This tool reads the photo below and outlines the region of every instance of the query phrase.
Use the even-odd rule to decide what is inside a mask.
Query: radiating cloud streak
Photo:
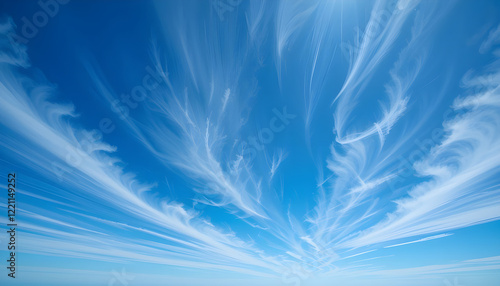
[[[427,241],[435,239],[437,239],[449,236],[454,234],[452,234],[446,233],[448,234],[443,234],[432,236],[417,240],[403,243],[391,245],[390,246],[386,246],[385,248],[389,248],[394,247],[406,245],[415,243]]]
[[[293,40],[294,36],[310,17],[313,12],[318,6],[318,1],[296,1],[292,3],[288,3],[285,1],[280,1],[279,6],[277,9],[276,22],[276,56],[275,56],[278,75],[279,80],[281,81],[283,49]]]
[[[71,107],[49,103],[47,98],[54,90],[44,83],[39,83],[17,72],[13,63],[21,62],[20,58],[24,56],[22,50],[16,50],[17,46],[3,46],[13,54],[21,57],[2,62],[1,89],[2,98],[1,113],[2,124],[6,125],[10,122],[16,122],[16,129],[9,131],[20,136],[36,149],[25,148],[17,149],[20,157],[29,158],[42,151],[46,156],[39,161],[32,161],[30,168],[50,168],[51,158],[73,166],[72,172],[68,176],[68,186],[78,189],[86,195],[110,204],[116,211],[135,214],[136,218],[154,227],[161,227],[166,231],[196,243],[199,252],[196,256],[184,257],[184,260],[197,259],[202,252],[217,253],[228,259],[242,261],[246,255],[251,264],[256,263],[266,268],[271,267],[274,262],[252,258],[253,254],[247,254],[245,248],[251,247],[231,234],[223,233],[196,216],[191,210],[184,209],[182,204],[164,201],[154,207],[140,197],[141,189],[149,187],[133,182],[133,176],[124,173],[116,163],[116,159],[108,156],[106,152],[111,152],[115,149],[101,141],[94,142],[91,149],[84,149],[80,142],[87,131],[73,127],[66,118],[74,115]],[[92,250],[83,239],[64,231],[56,231],[50,228],[40,227],[26,223],[23,227],[42,234],[57,232],[59,240],[47,239],[46,253],[65,256],[82,257],[92,251],[96,255],[91,258],[100,260],[99,255],[103,249]],[[40,246],[43,237],[38,237],[31,244],[27,236],[28,245],[34,245],[33,252]],[[44,221],[55,223],[64,228],[76,228],[48,218]],[[14,150],[12,142],[8,140],[1,145],[8,150]],[[164,264],[190,266],[190,264],[166,260]],[[117,248],[114,256],[124,258],[126,254]],[[71,161],[71,154],[79,154],[79,160]],[[63,249],[64,244],[71,250],[81,249],[70,253]],[[131,245],[124,245],[121,249],[132,249]],[[162,236],[166,240],[181,242],[181,241]],[[43,221],[44,217],[35,217],[35,221]],[[116,242],[110,241],[106,244],[118,246]],[[147,255],[138,260],[149,261]],[[196,263],[191,267],[204,266]],[[49,243],[57,248],[48,247]],[[78,228],[86,232],[92,231]],[[36,105],[30,104],[37,101]],[[150,255],[155,252],[151,250]],[[220,260],[222,264],[227,263]]]
[[[480,86],[476,86],[469,96],[457,99],[453,106],[455,110],[466,109],[465,113],[456,118],[444,123],[445,130],[447,134],[444,140],[438,145],[433,147],[428,157],[422,161],[417,162],[414,166],[419,175],[432,178],[428,181],[416,186],[409,194],[408,198],[399,200],[396,212],[349,242],[345,246],[357,246],[376,243],[406,237],[450,230],[498,219],[500,215],[497,206],[499,202],[499,182],[496,175],[500,166],[498,132],[500,125],[498,98],[499,82],[485,81],[483,76],[477,79],[466,79],[464,87],[472,87],[469,82],[484,82]],[[493,64],[495,68],[494,74],[498,73],[498,61]]]

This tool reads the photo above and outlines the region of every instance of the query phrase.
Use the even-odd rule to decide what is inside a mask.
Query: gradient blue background
[[[8,278],[5,266],[0,272],[1,285],[368,285],[500,285],[500,202],[499,159],[500,5],[495,1],[72,1],[58,5],[58,12],[25,43],[12,42],[12,33],[23,36],[23,16],[30,21],[43,9],[36,1],[0,1],[1,44],[0,174],[14,172],[19,176],[17,188],[18,255],[17,279]],[[127,105],[121,97],[144,85],[144,77],[158,86],[146,93],[145,99]],[[2,214],[1,256],[5,262],[7,216]],[[284,108],[290,115],[289,123],[278,119]],[[112,130],[101,127],[102,121],[111,122]],[[272,138],[258,139],[270,130]],[[0,205],[6,211],[7,196]],[[274,123],[284,127],[273,132]],[[261,143],[253,147],[251,137]]]

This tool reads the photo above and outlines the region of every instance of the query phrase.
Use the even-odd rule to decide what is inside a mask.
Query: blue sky
[[[0,173],[17,173],[17,272],[14,280],[3,265],[0,271],[1,285],[394,285],[492,286],[500,284],[500,17],[498,1],[238,1],[112,1],[44,0],[0,3]],[[0,203],[2,209],[0,238],[2,261],[7,257],[7,196]]]

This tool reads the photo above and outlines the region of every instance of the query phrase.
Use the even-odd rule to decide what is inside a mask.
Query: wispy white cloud
[[[477,80],[471,79],[474,83],[483,82],[480,88],[475,84],[475,88],[470,95],[456,100],[454,104],[455,110],[466,109],[462,115],[443,123],[447,135],[443,141],[432,148],[427,158],[413,165],[420,176],[430,177],[429,181],[419,184],[410,192],[409,197],[397,201],[397,210],[382,221],[345,244],[347,246],[358,246],[377,243],[395,239],[437,232],[442,232],[498,219],[500,215],[497,205],[500,201],[500,195],[499,182],[495,175],[500,167],[499,149],[500,138],[497,131],[500,125],[499,108],[497,101],[499,87],[498,82],[488,81],[483,77]],[[495,73],[499,72],[498,68]]]
[[[280,150],[277,154],[273,154],[270,171],[270,178],[271,180],[274,176],[281,163],[286,159],[287,154]]]
[[[492,47],[497,44],[500,43],[500,27],[499,25],[496,29],[492,29],[489,33],[487,39],[483,41],[479,49],[480,54],[481,53],[485,53],[489,52]]]
[[[0,79],[1,102],[0,107],[0,120],[3,126],[16,126],[8,131],[22,138],[27,145],[15,145],[12,140],[4,140],[1,144],[4,150],[16,150],[17,158],[31,162],[28,166],[34,169],[43,169],[50,174],[52,161],[59,161],[61,165],[69,165],[66,186],[76,189],[86,196],[107,203],[109,207],[123,213],[129,213],[151,228],[159,227],[177,239],[162,236],[164,243],[184,241],[197,245],[196,256],[188,249],[183,251],[187,254],[179,259],[158,258],[158,249],[144,248],[143,254],[133,253],[129,249],[138,249],[131,240],[125,244],[100,234],[98,239],[103,245],[116,246],[108,249],[109,255],[139,261],[160,262],[165,264],[189,267],[206,267],[235,270],[229,261],[255,264],[268,269],[274,268],[272,259],[266,259],[260,255],[258,250],[247,252],[253,247],[239,239],[232,233],[225,233],[208,223],[191,210],[184,208],[182,204],[165,200],[154,205],[141,196],[143,190],[152,188],[135,180],[133,175],[125,173],[119,166],[119,161],[108,154],[116,149],[100,140],[93,141],[89,148],[82,144],[90,132],[77,127],[68,119],[75,116],[72,106],[52,103],[48,100],[56,91],[43,79],[32,79],[16,70],[29,65],[19,60],[25,57],[17,47],[6,45],[4,40],[3,49],[19,54],[19,58],[1,62]],[[71,234],[73,228],[96,237],[99,232],[42,215],[43,216],[31,216],[34,222],[43,222],[57,225],[60,230],[25,223],[23,228],[32,230],[36,234],[24,236],[26,252],[40,252],[41,244],[44,252],[56,255],[103,260],[106,251],[101,247],[92,246],[86,235]],[[220,258],[218,263],[196,263],[202,253],[211,253]],[[51,211],[45,211],[49,215],[55,215]],[[53,237],[44,237],[49,233]],[[42,158],[36,154],[43,154]],[[210,140],[206,138],[207,145]]]
[[[425,46],[430,42],[431,28],[440,18],[439,14],[446,9],[437,5],[424,5],[420,14],[411,12],[416,6],[420,7],[419,1],[393,2],[377,1],[372,10],[371,16],[359,43],[351,48],[351,67],[341,90],[335,99],[334,111],[336,142],[331,147],[331,159],[327,160],[327,167],[332,173],[334,177],[330,180],[332,185],[326,194],[321,193],[315,211],[316,217],[310,219],[317,238],[327,245],[335,243],[339,246],[350,240],[359,231],[376,222],[387,210],[387,198],[378,196],[396,176],[389,166],[395,162],[397,150],[402,142],[386,142],[386,138],[397,122],[401,120],[410,99],[410,91],[421,71],[426,58]],[[353,121],[353,113],[359,101],[363,98],[373,98],[373,92],[364,90],[374,71],[381,68],[380,64],[389,52],[394,54],[394,44],[402,32],[403,27],[409,19],[413,19],[410,37],[399,53],[389,72],[390,80],[385,86],[385,97],[380,97],[380,107],[372,112],[382,115],[367,127],[358,125],[360,120]],[[404,142],[407,138],[397,138]]]
[[[298,32],[304,25],[318,5],[318,1],[296,1],[292,3],[288,3],[287,1],[280,1],[279,4],[276,17],[276,31],[275,35],[276,39],[276,55],[275,57],[279,80],[281,81],[282,60],[284,48],[292,42],[294,34]]]
[[[389,248],[406,245],[420,242],[424,242],[427,241],[441,238],[446,237],[453,235],[454,234],[448,233],[444,234],[443,234],[427,237],[420,239],[412,241],[396,244],[384,247],[385,248]]]

